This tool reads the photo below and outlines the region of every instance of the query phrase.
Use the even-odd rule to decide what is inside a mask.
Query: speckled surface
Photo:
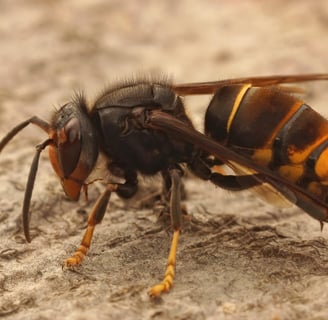
[[[176,282],[172,291],[155,302],[148,299],[147,289],[162,278],[171,237],[157,221],[152,209],[140,209],[134,200],[126,203],[114,197],[102,224],[96,230],[91,250],[83,265],[74,272],[62,270],[61,263],[79,244],[90,208],[101,187],[90,187],[90,203],[73,203],[66,199],[48,161],[46,151],[42,157],[33,196],[31,225],[33,242],[26,245],[22,233],[20,215],[25,185],[35,145],[45,139],[43,131],[31,127],[13,141],[2,153],[0,159],[0,317],[8,319],[290,319],[326,319],[328,295],[328,232],[326,227],[321,233],[318,222],[296,208],[281,210],[259,202],[253,193],[232,194],[222,191],[207,183],[188,177],[186,183],[188,212],[194,216],[194,222],[186,227],[179,245]],[[277,74],[327,72],[328,5],[326,0],[256,1],[186,1],[80,1],[3,0],[0,4],[0,60],[0,137],[20,121],[36,114],[48,120],[54,110],[69,99],[75,90],[83,90],[91,102],[107,84],[133,75],[163,72],[177,82],[207,81],[232,77]],[[306,99],[315,109],[327,115],[328,82],[308,84]],[[202,129],[202,121],[209,97],[185,98],[188,112],[198,128]],[[152,188],[160,187],[156,178],[145,182]]]

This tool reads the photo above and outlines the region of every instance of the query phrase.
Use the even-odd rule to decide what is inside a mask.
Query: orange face
[[[68,105],[63,107],[61,114],[66,116],[59,119],[49,131],[49,138],[54,142],[49,147],[49,155],[50,161],[55,171],[59,177],[64,190],[67,196],[73,200],[78,200],[82,188],[85,184],[85,181],[92,170],[98,154],[95,138],[90,122],[85,114],[74,108],[74,105]],[[64,108],[69,109],[67,112]]]
[[[58,152],[58,148],[53,145],[49,147],[49,155],[50,161],[55,171],[59,177],[64,190],[66,194],[70,199],[75,200],[79,200],[80,191],[84,184],[85,179],[88,177],[89,173],[85,166],[81,162],[70,175],[69,177],[65,177],[61,168],[59,161]]]

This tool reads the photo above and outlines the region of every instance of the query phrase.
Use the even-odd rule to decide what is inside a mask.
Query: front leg
[[[117,183],[112,183],[108,184],[105,191],[100,195],[91,211],[88,219],[87,228],[85,232],[80,245],[74,254],[63,262],[64,267],[72,268],[79,265],[82,261],[86,255],[90,247],[92,239],[95,226],[101,222],[103,218],[112,192],[116,192],[116,194],[123,198],[130,198],[137,192],[138,186],[137,174],[133,171],[127,171],[123,169],[115,163],[113,162],[108,164],[108,169],[113,175],[125,180],[125,183],[121,184]]]
[[[79,265],[82,261],[86,255],[90,247],[92,239],[95,226],[101,222],[103,218],[112,192],[117,190],[118,186],[117,184],[109,184],[104,192],[100,195],[91,211],[88,219],[87,228],[85,232],[80,245],[73,255],[69,259],[64,260],[63,265],[65,267],[72,268]]]

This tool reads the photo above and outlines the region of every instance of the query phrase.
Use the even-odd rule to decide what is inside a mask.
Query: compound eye
[[[80,157],[82,140],[81,139],[81,131],[80,124],[77,118],[71,118],[65,125],[63,129],[58,132],[58,151],[59,163],[63,173],[64,178],[68,178],[77,166]]]

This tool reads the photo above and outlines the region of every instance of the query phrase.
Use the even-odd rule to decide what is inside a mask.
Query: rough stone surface
[[[319,223],[296,208],[280,209],[261,203],[253,193],[230,194],[192,177],[186,177],[187,199],[185,203],[192,220],[186,223],[179,247],[176,281],[172,292],[155,301],[148,300],[147,289],[162,278],[170,242],[170,231],[158,221],[151,208],[141,208],[137,200],[160,187],[158,179],[144,179],[144,191],[137,199],[127,202],[114,197],[102,224],[96,230],[91,250],[81,267],[74,271],[61,270],[61,262],[72,253],[80,241],[86,224],[87,215],[102,186],[95,184],[90,187],[90,202],[73,203],[66,199],[48,161],[46,151],[42,156],[32,202],[32,244],[24,241],[20,215],[26,180],[36,144],[45,139],[44,133],[32,126],[17,137],[0,155],[0,317],[8,319],[269,319],[327,319],[328,283],[328,232],[326,228],[321,233]],[[107,84],[136,75],[163,72],[177,82],[204,81],[254,75],[327,72],[328,26],[328,8],[326,0],[226,1],[186,1],[114,1],[96,0],[16,1],[2,0],[0,26],[1,47],[0,54],[0,137],[21,121],[35,114],[49,120],[53,111],[70,98],[75,90],[83,90],[91,102]],[[306,100],[317,110],[327,115],[328,82],[306,84]],[[185,98],[189,113],[200,130],[209,97]]]

